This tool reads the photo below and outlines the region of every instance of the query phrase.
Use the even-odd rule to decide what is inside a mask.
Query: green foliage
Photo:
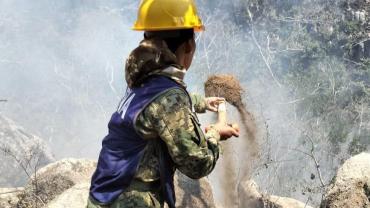
[[[262,43],[266,37],[270,37],[269,50],[279,51],[270,55],[275,70],[282,81],[289,89],[294,89],[291,93],[300,100],[297,104],[296,113],[310,126],[316,126],[314,130],[322,132],[320,140],[329,142],[334,153],[339,153],[342,146],[349,143],[348,153],[353,154],[366,149],[369,140],[352,133],[359,131],[364,132],[365,127],[358,124],[360,115],[369,114],[370,112],[359,112],[359,106],[369,110],[370,68],[370,59],[362,59],[358,64],[351,56],[353,47],[365,32],[364,26],[359,22],[347,18],[348,14],[341,2],[331,1],[320,1],[314,4],[308,0],[298,1],[278,1],[266,0],[252,4],[248,11],[252,13],[256,12],[258,17],[248,24],[252,24],[255,30],[260,31],[257,38]],[[369,119],[360,121],[370,123]]]
[[[365,58],[367,59],[363,59],[362,62],[363,64],[361,68],[362,70],[366,70],[370,71],[370,58]]]
[[[343,21],[341,25],[342,27],[340,28],[344,33],[349,34],[358,32],[361,28],[359,23],[355,21]]]
[[[321,43],[317,41],[307,41],[305,44],[305,50],[301,57],[303,60],[306,59],[317,59],[322,57],[326,55],[325,52],[325,48],[321,47],[323,46],[319,44]]]

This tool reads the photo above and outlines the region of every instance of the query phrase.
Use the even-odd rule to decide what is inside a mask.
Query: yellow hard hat
[[[142,0],[139,8],[137,20],[134,25],[132,29],[140,31],[155,31],[166,30],[189,29],[193,28],[196,31],[204,31],[204,26],[200,18],[197,13],[197,9],[195,4],[193,0]]]

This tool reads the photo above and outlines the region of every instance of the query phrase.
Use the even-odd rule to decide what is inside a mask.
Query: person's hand
[[[218,106],[221,102],[225,102],[225,99],[220,97],[206,97],[205,99],[206,105],[206,109],[210,111],[217,112],[218,110]]]
[[[205,128],[206,133],[211,129],[215,129],[220,135],[221,141],[226,140],[232,137],[232,136],[239,137],[240,130],[238,125],[236,124],[227,124],[217,123],[213,125],[211,125]]]

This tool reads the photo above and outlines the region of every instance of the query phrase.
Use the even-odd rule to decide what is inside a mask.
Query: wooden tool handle
[[[218,122],[223,124],[227,124],[227,119],[226,106],[226,102],[221,102],[220,104],[219,102],[218,109]]]

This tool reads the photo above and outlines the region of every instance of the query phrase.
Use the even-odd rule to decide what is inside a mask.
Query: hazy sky
[[[0,99],[8,99],[7,103],[0,103],[0,113],[10,118],[30,132],[39,136],[47,142],[58,159],[65,157],[85,157],[96,159],[101,145],[101,141],[107,131],[107,123],[125,89],[124,72],[124,61],[130,51],[136,47],[142,38],[142,33],[129,30],[135,20],[139,1],[133,0],[9,0],[0,0]],[[239,0],[225,1],[215,1],[198,0],[199,9],[206,26],[206,32],[197,35],[197,50],[194,63],[186,78],[190,91],[202,92],[204,82],[208,75],[215,73],[231,73],[239,78],[247,92],[244,98],[264,129],[268,128],[270,140],[264,156],[271,158],[275,161],[293,161],[282,164],[272,171],[265,169],[261,164],[255,169],[256,179],[265,190],[285,193],[291,191],[279,186],[295,177],[301,177],[303,173],[308,176],[309,160],[301,155],[287,151],[288,147],[294,147],[301,143],[298,128],[301,124],[294,114],[294,105],[286,103],[297,98],[290,97],[290,90],[276,85],[248,33],[237,22]],[[239,156],[243,154],[243,150],[238,149],[238,141],[235,141],[235,156],[239,166],[243,166],[242,161],[238,161]],[[205,124],[211,119],[207,116],[202,118]],[[233,113],[230,118],[237,122],[238,118]],[[295,194],[305,199],[298,189]],[[216,171],[221,171],[224,166],[218,165]],[[299,185],[299,180],[292,186]],[[221,196],[219,191],[216,196]]]
[[[95,158],[100,147],[101,140],[107,132],[106,126],[111,114],[114,110],[126,85],[124,79],[124,62],[130,51],[136,47],[142,38],[142,32],[135,32],[130,29],[136,17],[139,1],[93,0],[40,0],[36,1],[22,0],[1,0],[0,5],[0,90],[0,99],[7,99],[8,103],[0,103],[0,112],[9,117],[29,131],[43,138],[48,142],[57,158],[70,156]],[[242,36],[242,31],[237,31],[235,25],[229,18],[230,3],[198,1],[200,10],[207,28],[206,32],[198,35],[198,48],[194,63],[186,79],[189,85],[189,90],[193,91],[202,92],[202,83],[210,73],[240,71],[239,79],[247,74],[237,67],[243,62],[232,60],[240,57],[233,57]],[[232,39],[227,38],[235,29]]]
[[[45,0],[35,1],[1,0],[0,5],[0,98],[9,100],[1,104],[0,111],[17,122],[31,132],[40,136],[49,142],[57,157],[74,156],[92,157],[97,154],[100,145],[100,141],[106,131],[106,122],[115,106],[125,86],[123,75],[124,59],[128,54],[139,42],[142,34],[129,30],[135,18],[137,2],[97,0],[82,1],[70,0]]]

